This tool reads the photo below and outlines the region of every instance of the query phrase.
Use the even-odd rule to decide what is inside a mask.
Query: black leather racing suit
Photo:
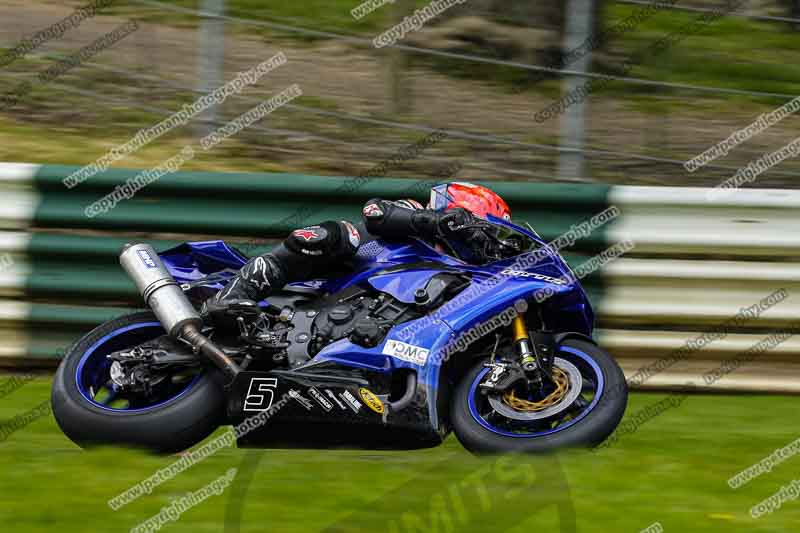
[[[327,221],[320,224],[295,230],[282,243],[266,254],[250,259],[230,282],[206,303],[205,312],[212,315],[225,310],[232,304],[253,305],[290,282],[307,280],[337,269],[354,257],[360,246],[378,238],[400,242],[416,236],[432,244],[443,238],[458,241],[466,252],[462,259],[476,263],[485,262],[492,244],[483,233],[474,229],[458,229],[462,226],[476,223],[477,219],[465,209],[457,208],[441,211],[422,209],[417,202],[406,200],[396,202],[374,198],[366,203],[362,212],[362,221],[356,224],[346,221]]]

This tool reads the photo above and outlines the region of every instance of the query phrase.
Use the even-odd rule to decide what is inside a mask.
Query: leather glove
[[[464,229],[464,226],[474,223],[475,219],[471,213],[465,209],[461,208],[454,208],[439,214],[439,218],[437,224],[439,232],[444,236],[452,235],[458,233]]]

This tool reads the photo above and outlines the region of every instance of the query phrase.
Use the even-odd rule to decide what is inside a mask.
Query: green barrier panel
[[[276,201],[284,199],[305,200],[311,197],[334,199],[367,199],[375,197],[398,198],[408,195],[427,201],[430,187],[440,182],[428,179],[419,180],[376,177],[325,177],[294,174],[268,173],[234,173],[178,172],[161,177],[136,194],[159,195],[204,195],[211,194],[237,198],[246,198],[254,195]],[[610,186],[597,184],[573,185],[491,181],[475,181],[491,188],[512,204],[548,206],[569,209],[581,209],[604,208]],[[46,166],[40,168],[33,178],[35,189],[56,193],[90,191],[110,191],[117,185],[121,185],[138,174],[139,170],[112,169],[98,174],[69,190],[63,184],[63,179],[79,167]]]
[[[109,211],[89,219],[83,209],[98,200],[99,196],[54,193],[44,195],[34,215],[33,224],[45,228],[57,228],[192,233],[268,237],[282,236],[294,229],[329,219],[358,220],[363,203],[348,203],[332,198],[291,202],[284,200],[262,200],[246,197],[224,201],[220,198],[206,197],[148,197],[140,194],[130,200],[125,200]],[[569,230],[570,226],[584,221],[603,208],[569,211],[566,207],[547,209],[523,205],[512,208],[515,220],[530,223],[545,239],[552,239]],[[578,242],[579,247],[596,246],[606,241],[601,230]]]
[[[41,197],[29,223],[36,228],[22,253],[31,267],[25,283],[25,300],[34,302],[21,328],[31,337],[26,356],[34,358],[56,358],[67,340],[76,338],[98,324],[127,311],[123,307],[142,307],[141,299],[118,263],[118,253],[126,242],[147,241],[160,251],[181,243],[180,235],[186,235],[185,240],[198,240],[190,235],[215,235],[248,241],[230,244],[253,256],[271,247],[264,239],[280,239],[293,229],[331,219],[359,220],[364,202],[372,197],[427,199],[433,180],[349,177],[323,177],[293,174],[180,172],[162,177],[104,214],[88,219],[83,209],[141,172],[136,170],[113,169],[97,175],[69,190],[61,182],[79,167],[43,166],[26,183]],[[483,182],[505,198],[513,210],[515,222],[527,222],[548,241],[608,207],[609,187],[601,185],[558,185],[517,182]],[[606,236],[610,223],[577,242],[567,261],[574,267],[608,245]],[[583,282],[596,306],[605,291],[600,279],[593,276]],[[176,234],[175,240],[149,239],[147,234]],[[101,231],[102,235],[86,235],[86,230]]]
[[[136,308],[116,307],[78,306],[51,304],[33,304],[27,317],[27,323],[39,326],[63,326],[67,328],[91,328],[101,323],[122,315],[140,310]]]
[[[122,248],[125,244],[137,240],[133,237],[101,237],[37,232],[32,235],[26,251],[27,255],[38,258],[69,258],[77,262],[82,261],[111,261],[116,262]],[[161,251],[180,244],[184,241],[155,239],[146,239],[156,250]]]

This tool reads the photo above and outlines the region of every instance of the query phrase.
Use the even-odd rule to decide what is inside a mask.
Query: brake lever
[[[461,231],[465,229],[479,229],[484,231],[491,227],[490,225],[482,223],[474,223],[472,224],[465,224],[457,226],[453,226],[448,223],[448,230],[451,232],[456,233]]]

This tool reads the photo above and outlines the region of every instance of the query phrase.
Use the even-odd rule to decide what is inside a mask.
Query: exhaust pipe
[[[120,264],[135,284],[145,302],[153,311],[167,332],[172,336],[186,341],[207,359],[224,372],[231,382],[241,370],[237,364],[211,341],[200,332],[203,322],[200,316],[151,246],[147,244],[126,244],[120,255]]]

